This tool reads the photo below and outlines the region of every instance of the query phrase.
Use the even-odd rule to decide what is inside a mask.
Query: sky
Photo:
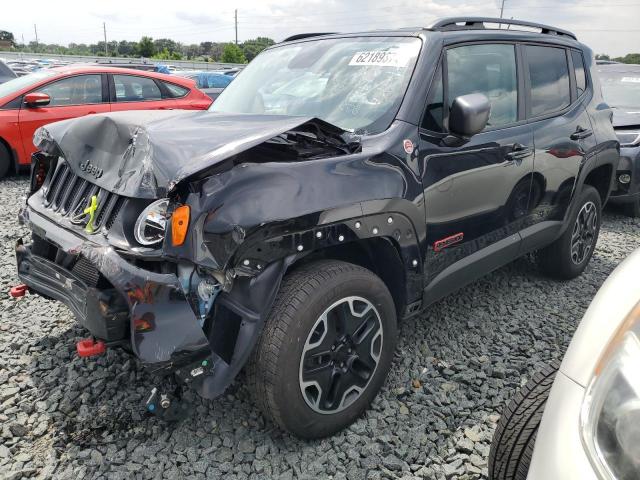
[[[236,8],[238,17],[238,41],[242,41],[260,36],[266,36],[279,41],[292,34],[304,32],[347,32],[386,28],[427,26],[437,18],[456,16],[499,16],[501,0],[342,0],[228,0],[224,2],[209,0],[170,1],[164,0],[24,0],[19,2],[4,0],[0,17],[0,30],[12,31],[17,41],[29,42],[35,40],[34,23],[37,27],[39,41],[47,43],[96,43],[103,39],[103,22],[106,26],[108,40],[139,40],[143,34],[155,38],[168,38],[185,43],[199,43],[203,41],[231,41],[235,39],[234,16]],[[505,0],[504,17],[545,23],[572,31],[596,52],[617,56],[640,51],[640,0],[610,0],[608,4],[601,0]]]

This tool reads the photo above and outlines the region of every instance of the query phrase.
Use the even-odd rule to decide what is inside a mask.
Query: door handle
[[[573,134],[570,135],[570,139],[573,140],[578,140],[586,138],[592,135],[593,131],[589,129],[586,129],[580,126],[578,126],[576,130]]]
[[[523,145],[519,143],[515,143],[512,147],[511,151],[504,156],[510,161],[522,160],[533,153],[533,148]]]

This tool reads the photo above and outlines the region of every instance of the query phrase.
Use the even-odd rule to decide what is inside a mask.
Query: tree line
[[[231,42],[212,42],[208,41],[197,44],[186,44],[166,38],[154,39],[148,36],[144,36],[138,41],[116,40],[108,41],[105,50],[105,42],[101,41],[94,44],[76,43],[71,43],[66,46],[55,44],[37,43],[33,41],[24,44],[16,43],[12,33],[5,31],[0,31],[0,41],[8,42],[11,46],[11,50],[28,53],[94,56],[101,56],[128,57],[137,58],[141,57],[165,60],[189,60],[234,63],[246,63],[252,60],[256,55],[269,46],[275,43],[270,37],[260,37],[242,42],[237,45]]]
[[[616,57],[612,58],[606,54],[598,54],[594,57],[598,60],[609,60],[627,64],[640,64],[640,53],[631,53],[621,57]]]

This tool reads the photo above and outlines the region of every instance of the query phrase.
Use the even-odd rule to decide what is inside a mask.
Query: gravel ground
[[[487,477],[487,460],[491,436],[504,403],[538,365],[562,355],[581,316],[604,279],[627,254],[640,245],[639,222],[607,211],[598,247],[587,271],[579,279],[564,283],[551,282],[539,274],[529,259],[523,259],[490,275],[431,307],[425,314],[401,324],[401,339],[389,380],[367,414],[347,430],[323,441],[305,442],[282,433],[260,417],[240,379],[225,396],[212,402],[193,397],[194,415],[178,424],[169,425],[143,413],[142,404],[154,382],[127,354],[113,349],[98,359],[86,360],[75,356],[74,343],[86,335],[63,305],[31,295],[15,301],[5,292],[18,281],[15,271],[13,248],[16,237],[26,233],[16,222],[16,214],[28,182],[23,178],[11,178],[0,183],[0,335],[0,477],[113,478],[335,478],[362,479],[391,478],[475,479]]]

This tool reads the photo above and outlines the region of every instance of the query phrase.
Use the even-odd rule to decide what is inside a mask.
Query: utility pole
[[[237,9],[235,9],[235,43],[237,46],[238,42],[238,26],[237,13]]]
[[[107,23],[103,22],[104,39],[105,45],[105,57],[108,57],[107,37],[106,32],[106,24]]]
[[[503,18],[503,14],[505,1],[506,0],[502,0],[500,14],[500,18]]]
[[[39,40],[38,42],[38,38],[37,27],[35,23],[34,25],[35,38],[36,44],[36,49],[37,51]]]

